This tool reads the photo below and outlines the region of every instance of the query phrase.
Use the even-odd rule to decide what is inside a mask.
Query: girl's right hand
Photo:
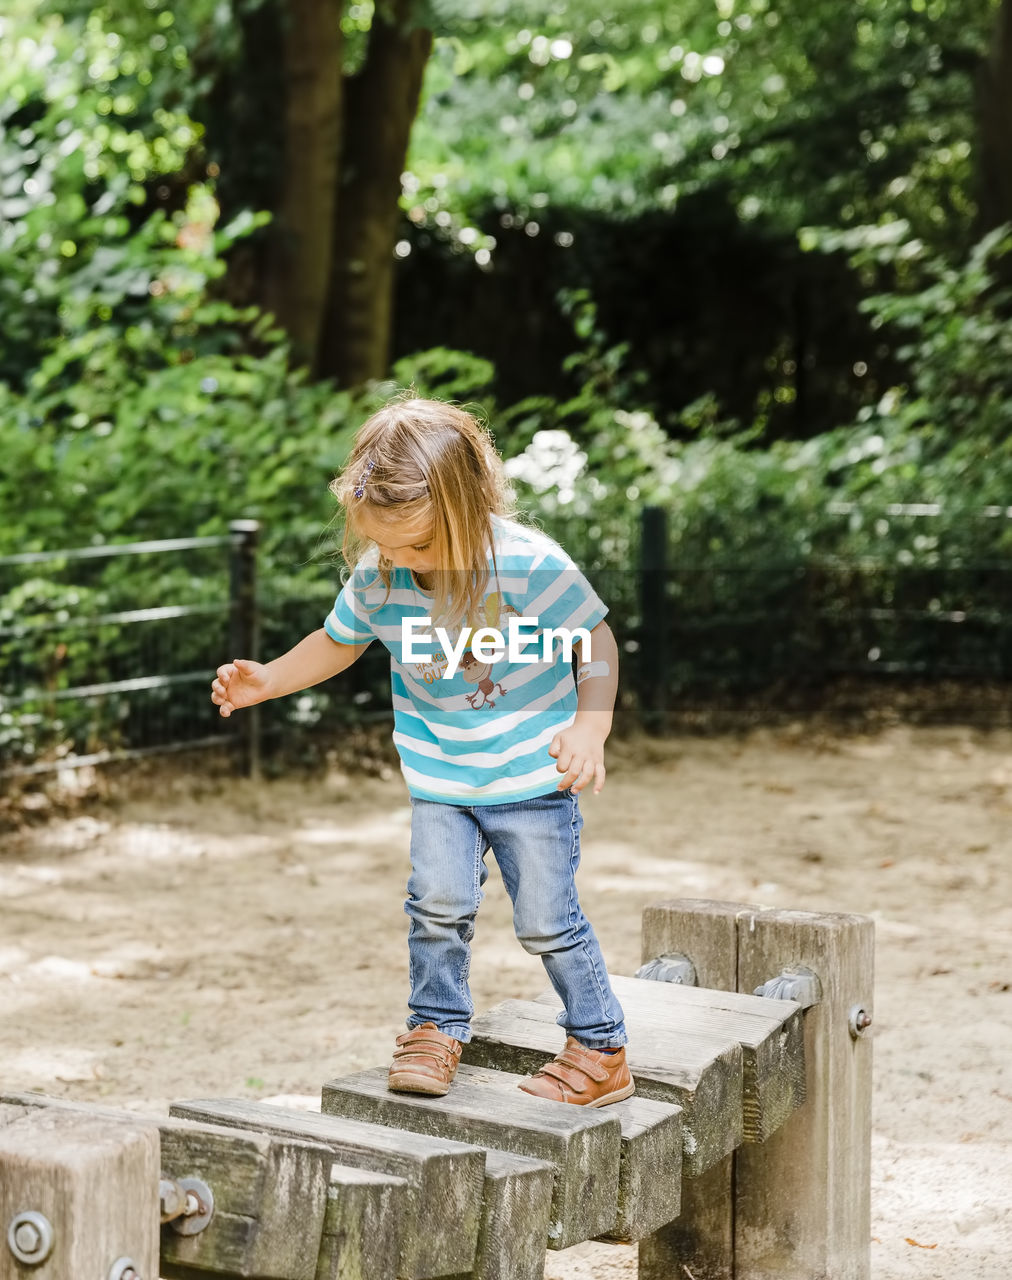
[[[219,707],[219,714],[226,719],[235,710],[254,705],[270,698],[270,683],[265,665],[246,659],[238,659],[219,667],[212,685],[211,701]]]

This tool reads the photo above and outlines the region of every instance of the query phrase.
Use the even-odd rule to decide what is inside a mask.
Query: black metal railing
[[[0,558],[0,778],[184,749],[225,746],[236,752],[243,772],[257,773],[264,748],[315,732],[317,726],[346,727],[370,718],[390,718],[385,657],[376,645],[339,681],[220,722],[208,698],[214,668],[231,656],[273,656],[322,623],[340,583],[333,554],[302,537],[264,540],[256,521],[234,521],[227,534],[31,553]],[[610,607],[609,620],[623,652],[622,696],[626,707],[648,727],[659,729],[680,698],[746,693],[786,680],[816,684],[840,675],[1007,682],[1012,676],[1012,563],[999,553],[984,563],[933,551],[919,560],[908,553],[854,557],[816,550],[760,561],[692,550],[672,537],[668,512],[651,506],[610,521],[545,522],[545,530],[563,544]],[[889,520],[933,521],[940,511],[932,504],[889,508]],[[983,512],[984,517],[1006,521],[1012,508]]]

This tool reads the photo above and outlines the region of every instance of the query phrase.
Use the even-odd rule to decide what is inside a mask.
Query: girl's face
[[[435,569],[431,544],[433,533],[431,516],[400,518],[380,514],[366,508],[355,512],[355,523],[362,536],[374,542],[382,556],[391,562],[394,567],[407,569],[419,574],[427,574]]]

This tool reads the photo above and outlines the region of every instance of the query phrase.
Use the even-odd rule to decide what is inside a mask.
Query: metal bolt
[[[118,1259],[113,1263],[108,1275],[108,1280],[143,1280],[141,1273],[136,1270],[133,1260],[125,1256]]]
[[[862,1006],[857,1005],[851,1008],[849,1016],[849,1028],[852,1038],[856,1039],[860,1037],[872,1023],[872,1015]]]
[[[18,1261],[34,1266],[44,1262],[52,1251],[54,1235],[52,1225],[44,1215],[35,1211],[24,1211],[16,1215],[10,1223],[7,1235],[8,1243],[11,1252]]]
[[[14,1233],[15,1242],[21,1251],[28,1254],[35,1254],[39,1249],[42,1242],[42,1235],[36,1226],[29,1222],[23,1222],[16,1229]]]

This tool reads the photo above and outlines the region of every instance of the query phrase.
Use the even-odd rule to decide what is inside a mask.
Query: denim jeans
[[[580,833],[583,823],[577,794],[569,789],[517,802],[466,807],[412,797],[411,873],[405,910],[409,917],[410,1007],[409,1029],[430,1020],[444,1033],[466,1043],[470,1038],[470,1019],[474,1011],[469,989],[470,945],[488,871],[484,859],[491,848],[513,905],[513,923],[518,940],[529,953],[540,955],[551,983],[564,1005],[556,1021],[585,1046],[599,1048],[623,1046],[627,1040],[622,1010],[612,991],[598,940],[579,904],[574,876],[580,860]]]

